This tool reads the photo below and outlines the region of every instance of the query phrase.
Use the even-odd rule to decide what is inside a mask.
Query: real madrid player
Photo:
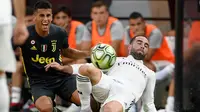
[[[101,107],[100,111],[103,112],[119,112],[128,111],[134,103],[135,104],[141,97],[143,104],[143,111],[148,112],[155,112],[157,111],[154,104],[154,95],[155,81],[156,81],[155,77],[155,73],[149,69],[144,65],[142,60],[143,60],[147,53],[149,48],[149,44],[147,38],[143,36],[137,36],[131,40],[129,47],[129,56],[116,62],[114,66],[108,71],[107,75],[106,75],[100,70],[93,66],[93,64],[86,64],[82,65],[80,64],[69,66],[60,66],[59,64],[53,63],[46,66],[47,71],[50,67],[68,73],[75,73],[84,76],[88,77],[90,79],[92,86],[92,93],[95,99],[96,100],[102,104]],[[82,88],[81,94],[86,94],[83,92],[88,92],[88,89],[87,91]],[[88,81],[86,79],[81,81],[85,82]],[[89,88],[84,88],[87,89]],[[80,99],[83,100],[85,99]]]
[[[20,45],[22,52],[24,62],[25,70],[29,80],[31,91],[36,108],[41,112],[51,112],[56,109],[53,106],[53,101],[56,93],[58,95],[63,99],[72,102],[80,106],[80,101],[78,96],[78,92],[76,90],[76,79],[75,75],[67,75],[62,72],[58,71],[54,69],[50,69],[49,71],[45,71],[45,65],[54,62],[61,63],[60,55],[62,54],[63,56],[74,59],[86,58],[89,54],[89,52],[84,52],[69,48],[68,42],[68,38],[65,30],[60,27],[51,24],[52,18],[52,5],[48,1],[44,0],[40,0],[34,5],[34,9],[35,23],[34,25],[28,27],[29,36],[26,42]]]
[[[8,112],[9,110],[9,96],[8,89],[5,76],[5,71],[10,72],[15,72],[16,68],[16,64],[13,50],[12,49],[11,41],[12,33],[12,11],[11,0],[4,0],[6,1],[1,1],[0,8],[1,8],[0,13],[0,36],[1,34],[0,41],[0,53],[1,51],[0,60],[0,100],[1,98],[0,105],[0,112]],[[14,5],[15,9],[15,14],[17,18],[17,21],[15,29],[14,37],[15,43],[22,43],[27,39],[28,33],[27,29],[26,28],[24,20],[25,10],[25,0],[13,0]]]

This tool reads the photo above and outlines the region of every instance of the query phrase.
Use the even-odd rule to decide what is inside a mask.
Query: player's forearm
[[[89,51],[85,51],[75,50],[73,51],[69,54],[66,56],[73,59],[81,59],[85,58],[89,56]]]
[[[170,85],[169,89],[169,93],[168,96],[174,96],[174,88],[175,84],[174,83],[174,79],[172,79]]]
[[[78,52],[74,53],[74,57],[73,55],[74,59],[81,59],[86,58],[90,55],[89,51],[76,51]]]
[[[62,51],[62,55],[65,57],[73,59],[80,59],[88,57],[90,54],[90,52],[88,51],[81,51],[76,49],[68,48],[67,49],[63,49]]]
[[[17,21],[22,22],[24,22],[25,18],[24,20],[25,12],[25,0],[13,0],[15,12],[16,18],[17,16]]]

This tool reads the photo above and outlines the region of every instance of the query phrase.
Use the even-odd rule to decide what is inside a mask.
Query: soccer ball
[[[107,44],[103,44],[101,43],[99,44],[98,44],[92,48],[91,59],[92,62],[94,66],[102,70],[106,70],[112,67],[114,64],[116,60],[116,53],[113,47]]]

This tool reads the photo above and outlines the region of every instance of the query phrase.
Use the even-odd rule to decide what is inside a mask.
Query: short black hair
[[[136,35],[138,36],[133,36],[135,37],[131,38],[129,45],[130,43],[131,45],[136,38],[141,36],[147,38],[145,35]]]
[[[141,13],[137,12],[132,12],[129,17],[129,19],[135,19],[140,18],[144,19]]]
[[[52,4],[47,0],[41,0],[37,1],[34,5],[34,11],[37,11],[39,9],[52,9]]]
[[[106,3],[105,2],[101,0],[98,0],[92,4],[91,11],[91,13],[93,8],[98,8],[104,6],[105,6],[107,11],[108,11],[108,7]]]
[[[33,8],[32,8],[28,6],[26,8],[26,16],[30,16],[34,14],[34,12]]]
[[[70,17],[72,17],[71,12],[71,10],[66,6],[62,5],[60,6],[55,10],[53,14],[53,19],[54,17],[54,16],[60,12],[64,12],[66,14]]]

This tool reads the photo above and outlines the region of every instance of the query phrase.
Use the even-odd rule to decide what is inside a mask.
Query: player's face
[[[134,41],[132,43],[129,48],[130,52],[130,56],[131,54],[135,59],[139,60],[143,60],[145,57],[148,51],[149,47],[149,43],[146,37],[141,36],[137,36],[139,37],[136,37]]]
[[[54,17],[53,22],[57,25],[63,27],[67,27],[67,26],[70,22],[71,21],[71,17],[69,17],[66,13],[62,12],[57,13]]]
[[[34,20],[34,16],[33,15],[29,15],[25,17],[25,22],[26,26],[29,26],[34,24],[35,23]]]
[[[145,29],[145,22],[142,18],[139,18],[135,19],[130,19],[129,22],[130,29],[135,33],[142,31],[146,30]]]
[[[52,20],[52,9],[38,9],[35,13],[35,23],[39,28],[41,30],[44,32],[48,32],[49,30],[50,25]]]
[[[94,20],[98,26],[104,26],[107,22],[107,21],[109,14],[105,6],[100,6],[102,7],[95,7],[92,9],[91,16],[92,20]]]

